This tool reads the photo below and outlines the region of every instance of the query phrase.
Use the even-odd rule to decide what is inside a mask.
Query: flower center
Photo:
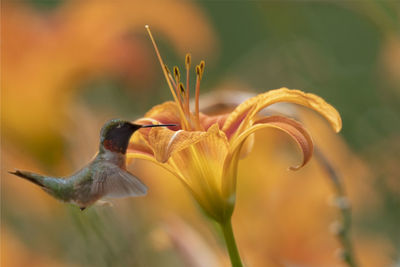
[[[186,86],[182,83],[181,78],[181,73],[178,67],[176,65],[173,69],[173,75],[167,66],[162,59],[155,41],[148,25],[146,25],[146,30],[147,30],[155,50],[162,69],[166,80],[175,101],[178,107],[181,119],[181,128],[184,130],[204,130],[201,126],[200,122],[199,109],[199,97],[200,83],[204,72],[205,62],[202,60],[199,65],[195,67],[196,76],[195,93],[195,108],[194,113],[190,110],[190,106],[189,102],[190,96],[189,77],[191,61],[191,55],[188,53],[185,58],[186,78]]]

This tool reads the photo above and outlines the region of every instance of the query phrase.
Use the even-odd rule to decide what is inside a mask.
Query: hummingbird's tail
[[[25,171],[15,170],[17,171],[13,172],[9,171],[9,173],[20,177],[25,179],[29,181],[42,187],[46,187],[45,186],[43,183],[43,181],[44,177],[41,175]]]

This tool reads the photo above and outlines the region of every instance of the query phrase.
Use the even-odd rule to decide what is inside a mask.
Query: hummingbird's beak
[[[140,125],[142,129],[143,128],[158,127],[165,127],[174,126],[178,126],[175,124],[155,124],[153,125]]]
[[[141,128],[145,128],[158,127],[162,127],[177,126],[176,124],[159,124],[143,125],[131,123],[129,123],[130,126],[133,131],[133,132]]]

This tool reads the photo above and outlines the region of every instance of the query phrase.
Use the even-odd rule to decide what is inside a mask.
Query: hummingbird
[[[64,202],[71,203],[77,205],[82,211],[99,200],[106,198],[120,198],[146,195],[147,191],[146,185],[139,179],[126,170],[126,152],[130,138],[134,132],[141,128],[175,126],[174,124],[142,125],[136,124],[120,119],[114,119],[105,123],[100,132],[100,140],[99,151],[92,160],[84,167],[70,176],[62,178],[56,177],[51,177],[30,172],[18,170],[9,173],[25,179],[39,186],[45,191],[54,197]]]

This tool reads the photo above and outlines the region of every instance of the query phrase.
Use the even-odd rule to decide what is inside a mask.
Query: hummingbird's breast
[[[98,160],[103,161],[105,161],[114,164],[119,167],[123,169],[126,169],[126,158],[125,154],[115,152],[105,149],[104,152],[101,153],[97,156]]]

